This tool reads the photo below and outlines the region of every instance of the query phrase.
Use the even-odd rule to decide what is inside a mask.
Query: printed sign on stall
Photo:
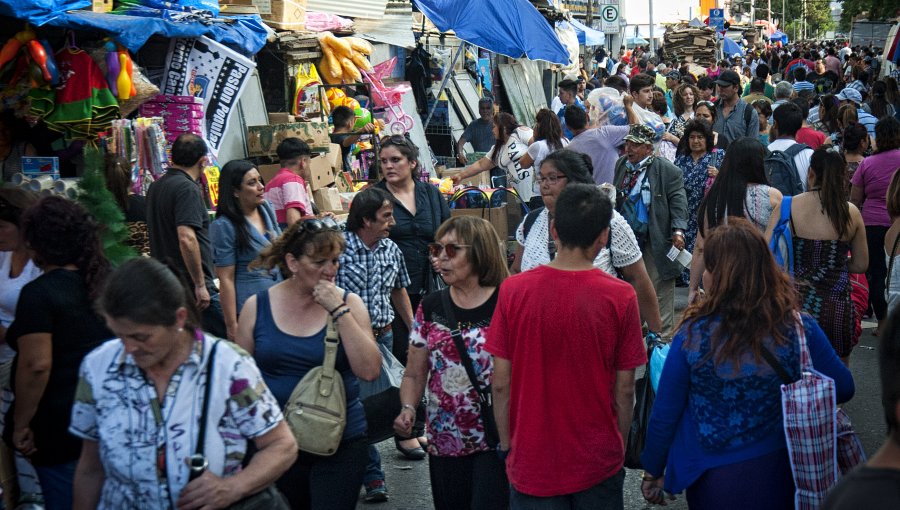
[[[172,39],[167,57],[161,93],[166,94],[198,97],[203,99],[204,113],[203,132],[211,151],[216,155],[220,148],[232,114],[255,66],[254,62],[226,47],[206,37]]]

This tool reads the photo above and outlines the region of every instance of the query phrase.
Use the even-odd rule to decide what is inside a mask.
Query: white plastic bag
[[[626,111],[625,113],[622,97],[618,90],[610,87],[603,87],[591,91],[586,99],[586,104],[590,107],[589,112],[589,119],[592,126],[597,127],[609,124],[619,126],[623,126],[628,124]]]

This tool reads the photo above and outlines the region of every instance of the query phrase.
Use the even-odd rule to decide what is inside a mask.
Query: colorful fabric
[[[286,224],[287,218],[287,210],[291,208],[299,209],[301,216],[312,215],[313,211],[306,185],[305,180],[288,169],[282,168],[265,187],[265,197],[274,207],[277,220],[280,224]]]
[[[411,346],[428,350],[427,415],[427,431],[429,442],[429,451],[432,455],[458,457],[491,450],[485,439],[484,423],[482,419],[478,396],[467,375],[451,335],[440,293],[432,293],[424,298],[417,312],[409,340]],[[479,383],[483,386],[490,386],[493,372],[491,356],[484,348],[493,313],[496,305],[498,292],[496,290],[490,299],[476,309],[467,310],[454,306],[453,314],[461,326],[460,333]]]
[[[56,62],[59,69],[61,84],[56,87],[55,106],[43,119],[49,128],[63,134],[66,139],[94,139],[99,132],[109,129],[113,120],[119,118],[120,112],[118,102],[109,89],[105,77],[100,69],[87,52],[77,49],[65,48],[56,53]],[[40,108],[46,111],[47,103]]]
[[[748,184],[746,190],[744,206],[744,215],[756,226],[763,232],[766,230],[773,208],[770,199],[770,193],[771,187],[763,184]]]
[[[359,295],[362,299],[369,313],[373,328],[382,328],[391,323],[394,317],[391,296],[393,290],[407,287],[410,283],[404,259],[396,243],[387,238],[381,239],[370,250],[355,232],[344,232],[346,247],[340,258],[340,264],[335,283],[341,288]]]
[[[69,432],[80,438],[98,442],[105,475],[98,510],[136,508],[152,510],[173,508],[189,477],[186,459],[195,452],[201,408],[205,386],[207,359],[216,338],[203,334],[195,342],[187,360],[179,366],[169,382],[162,403],[157,397],[156,390],[118,339],[108,341],[88,355],[82,363]],[[249,355],[229,342],[221,341],[216,353],[210,396],[205,450],[210,472],[218,476],[230,476],[240,471],[248,440],[263,436],[284,419],[279,407]]]
[[[720,168],[726,151],[716,149],[701,156],[700,160],[695,160],[689,153],[675,157],[674,165],[682,170],[685,190],[687,196],[688,212],[688,219],[687,228],[684,232],[685,238],[685,249],[693,254],[699,229],[698,214],[699,206],[706,193],[706,186],[709,175],[709,167]],[[690,268],[685,268],[683,275],[685,281],[689,280]]]

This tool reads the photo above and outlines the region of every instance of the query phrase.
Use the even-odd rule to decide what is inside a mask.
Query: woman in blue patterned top
[[[838,357],[822,330],[808,314],[799,315],[799,297],[787,275],[778,268],[759,229],[745,219],[731,216],[726,223],[709,231],[705,246],[706,270],[703,276],[706,297],[688,307],[664,366],[647,433],[647,442],[641,458],[645,471],[641,490],[650,503],[663,503],[662,489],[673,494],[686,490],[690,509],[793,509],[794,483],[784,435],[780,391],[781,379],[760,354],[764,348],[773,353],[792,378],[800,378],[799,334],[804,334],[815,369],[835,380],[838,403],[851,399],[855,388],[851,373]]]

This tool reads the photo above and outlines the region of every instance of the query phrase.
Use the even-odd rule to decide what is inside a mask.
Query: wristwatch
[[[674,229],[673,232],[673,236],[679,236],[683,238],[684,236],[684,231],[680,229]]]

